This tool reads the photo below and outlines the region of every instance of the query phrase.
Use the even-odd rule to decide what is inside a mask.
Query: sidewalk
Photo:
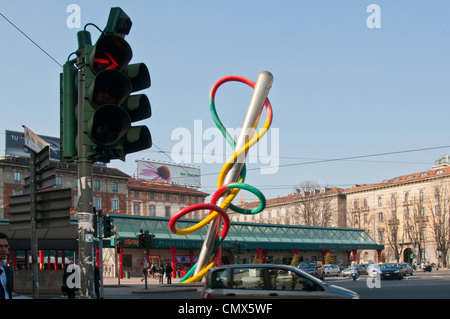
[[[164,279],[164,284],[159,284],[159,278],[147,278],[147,289],[145,289],[145,282],[142,277],[132,277],[128,279],[124,278],[120,280],[120,285],[118,278],[103,277],[104,290],[109,289],[121,288],[128,293],[133,294],[143,294],[162,293],[185,292],[189,292],[202,291],[204,288],[204,282],[190,283],[180,283],[180,278],[172,278],[172,283],[167,285],[165,277]]]

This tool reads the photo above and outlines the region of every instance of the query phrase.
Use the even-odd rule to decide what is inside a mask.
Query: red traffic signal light
[[[127,42],[122,38],[118,36],[114,35],[102,35],[98,40],[94,48],[90,54],[89,59],[89,63],[94,73],[97,73],[103,70],[108,69],[113,69],[123,71],[130,61],[132,57],[132,52],[131,48]]]

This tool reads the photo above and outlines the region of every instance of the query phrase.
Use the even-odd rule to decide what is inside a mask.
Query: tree
[[[294,254],[294,256],[291,261],[290,265],[293,266],[297,267],[299,263],[299,256],[298,254]]]
[[[292,225],[322,226],[326,227],[332,225],[332,220],[334,205],[332,197],[328,196],[326,192],[321,191],[321,187],[317,183],[310,181],[306,181],[296,190],[302,195],[301,199],[297,204],[290,207],[289,209]]]
[[[426,242],[426,228],[428,219],[425,213],[424,199],[422,195],[420,195],[419,198],[415,197],[413,198],[412,203],[408,207],[407,214],[405,214],[404,224],[406,235],[411,241],[411,243],[418,251],[417,259],[420,264],[422,261],[422,255]]]
[[[400,257],[403,250],[403,245],[400,244],[403,243],[403,238],[399,238],[401,234],[399,234],[399,220],[397,217],[397,200],[395,195],[392,195],[390,205],[390,217],[392,218],[386,220],[384,224],[384,232],[390,248],[394,254],[394,259],[398,262],[400,262]],[[388,214],[389,216],[389,211]]]
[[[429,210],[431,218],[430,225],[436,245],[436,251],[444,265],[447,266],[447,257],[450,241],[450,226],[449,219],[450,199],[448,187],[442,184],[441,184],[434,188],[434,193],[432,197],[435,201],[429,203]]]

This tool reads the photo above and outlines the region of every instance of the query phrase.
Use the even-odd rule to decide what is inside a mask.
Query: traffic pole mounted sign
[[[70,226],[71,189],[67,189],[47,191],[42,191],[56,184],[55,170],[50,165],[50,145],[24,125],[24,146],[30,150],[30,169],[29,186],[25,188],[26,195],[10,196],[9,201],[10,229],[14,230],[19,229],[30,229],[30,234],[32,281],[32,293],[33,299],[39,299],[38,266],[37,260],[38,252],[38,246],[37,229],[40,228]]]
[[[71,190],[72,189],[58,189],[50,191],[36,193],[36,229],[58,227],[65,227],[70,225]],[[30,205],[31,199],[29,193],[24,195],[18,195],[10,197],[10,213],[10,230],[16,230],[31,229],[31,220]]]
[[[9,201],[10,229],[14,230],[25,229],[32,229],[34,221],[36,228],[61,227],[70,225],[70,210],[72,202],[71,195],[71,189],[65,189],[45,190],[56,185],[55,168],[50,165],[50,152],[49,145],[41,138],[24,125],[24,146],[30,150],[30,177],[25,178],[24,193],[23,195],[10,196]]]

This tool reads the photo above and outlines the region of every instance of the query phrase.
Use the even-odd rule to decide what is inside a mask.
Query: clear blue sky
[[[134,22],[130,34],[126,38],[133,50],[133,62],[145,62],[150,70],[153,85],[145,91],[152,104],[152,117],[142,122],[150,128],[154,144],[151,149],[127,156],[126,162],[114,161],[108,166],[116,167],[131,175],[136,169],[136,158],[170,162],[171,150],[177,142],[170,138],[175,129],[184,128],[193,133],[195,120],[202,120],[203,131],[215,126],[209,114],[208,99],[209,91],[214,82],[226,75],[240,75],[255,80],[259,72],[266,70],[274,74],[274,83],[269,95],[274,113],[273,127],[279,130],[279,168],[276,174],[262,175],[257,169],[262,163],[251,164],[246,182],[261,189],[268,198],[290,194],[296,186],[309,179],[323,185],[346,187],[355,184],[367,184],[409,173],[429,169],[437,158],[450,152],[450,148],[318,163],[307,162],[445,146],[449,145],[450,65],[450,1],[385,1],[322,0],[269,1],[263,0],[199,1],[18,1],[3,1],[0,12],[31,38],[59,63],[63,64],[77,46],[76,35],[80,29],[68,27],[66,21],[70,14],[65,10],[73,2],[81,8],[81,24],[94,23],[103,28],[106,24],[110,7],[120,6]],[[22,131],[22,124],[42,135],[59,137],[59,75],[61,67],[26,38],[5,19],[0,16],[1,54],[2,67],[0,105],[2,112],[0,119],[0,153],[4,154],[4,130]],[[226,127],[235,128],[240,126],[250,99],[251,89],[242,84],[229,84],[220,88],[216,100],[218,112]],[[198,163],[202,173],[203,191],[214,192],[221,164]],[[381,11],[381,28],[368,28],[366,21],[370,14],[365,10],[371,3],[378,4]],[[98,35],[96,28],[87,27],[95,41]],[[244,199],[252,199],[252,195],[244,194]]]

